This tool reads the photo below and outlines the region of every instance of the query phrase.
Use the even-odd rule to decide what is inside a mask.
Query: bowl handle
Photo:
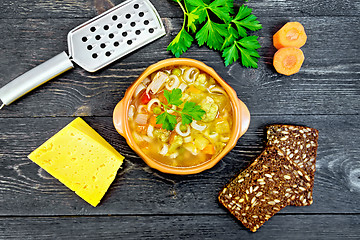
[[[239,111],[240,117],[239,115],[240,123],[240,130],[238,134],[239,134],[238,138],[239,138],[243,135],[244,135],[248,128],[250,124],[250,113],[246,105],[239,99],[238,98],[239,104]]]
[[[119,134],[123,136],[124,138],[125,131],[124,121],[123,123],[124,119],[125,120],[123,115],[126,114],[125,111],[125,102],[123,98],[116,106],[113,113],[113,123],[115,127]]]

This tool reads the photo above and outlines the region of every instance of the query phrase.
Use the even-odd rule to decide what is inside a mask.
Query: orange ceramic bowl
[[[244,103],[238,98],[236,93],[214,70],[214,69],[197,60],[182,58],[173,58],[161,61],[148,67],[139,77],[127,90],[123,99],[115,107],[113,115],[113,122],[115,127],[119,134],[125,138],[129,146],[151,167],[165,173],[184,175],[189,174],[195,174],[211,168],[223,158],[228,152],[234,148],[238,140],[248,129],[250,121],[250,114],[248,109]],[[134,93],[139,84],[148,76],[154,72],[166,67],[175,66],[180,66],[178,65],[192,66],[197,68],[213,77],[225,90],[229,96],[232,105],[233,113],[233,130],[229,141],[223,150],[216,156],[210,160],[202,164],[191,167],[173,167],[165,165],[146,155],[137,145],[132,136],[128,122],[128,110]]]

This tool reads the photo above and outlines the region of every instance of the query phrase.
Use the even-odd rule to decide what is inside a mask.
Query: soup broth
[[[220,153],[226,145],[230,138],[233,124],[232,107],[228,96],[224,89],[209,75],[194,67],[182,66],[175,66],[173,67],[160,70],[150,75],[137,87],[130,105],[128,114],[129,118],[129,124],[133,138],[137,144],[146,155],[163,164],[168,166],[179,167],[189,167],[198,165],[208,161]],[[188,125],[182,125],[180,110],[184,108],[184,104],[177,106],[171,106],[171,109],[165,109],[163,105],[168,103],[164,93],[165,89],[169,91],[176,89],[181,89],[182,94],[181,101],[186,102],[193,102],[200,106],[205,113],[200,120],[194,120]],[[155,118],[165,111],[176,116],[176,125],[173,131],[167,130],[162,128],[162,124],[158,124]]]

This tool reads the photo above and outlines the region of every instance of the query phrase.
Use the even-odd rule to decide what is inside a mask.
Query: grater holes
[[[132,40],[128,40],[127,43],[129,45],[130,45],[134,42]]]
[[[124,16],[128,19],[129,19],[131,18],[131,14],[126,14],[126,16]]]
[[[153,33],[154,31],[153,27],[152,29],[151,27],[149,30],[149,33]]]
[[[141,31],[140,30],[136,30],[135,33],[136,35],[140,35],[141,33]]]
[[[144,12],[140,12],[138,15],[140,16],[138,17],[143,17],[144,16]]]
[[[127,32],[123,32],[122,35],[124,37],[128,36],[127,35]]]
[[[110,33],[109,36],[110,39],[114,38],[114,34],[112,33]]]
[[[111,52],[109,51],[108,51],[104,54],[108,57],[111,56]]]
[[[95,60],[98,56],[98,54],[94,53],[93,52],[92,56]]]
[[[83,37],[82,40],[84,42],[86,42],[88,40],[87,37]]]
[[[120,23],[117,25],[117,28],[120,28],[118,29],[122,28],[123,25]]]
[[[115,15],[113,17],[112,15],[112,20],[115,21],[119,18]]]
[[[96,35],[95,38],[96,40],[100,40],[101,38],[101,36],[100,35]]]
[[[131,22],[130,25],[131,27],[135,27],[136,25],[136,23],[135,22]]]
[[[96,30],[96,28],[95,27],[91,27],[90,30],[91,32],[95,32]]]
[[[93,46],[92,45],[88,45],[87,48],[88,50],[92,50],[93,48]]]
[[[134,7],[134,9],[138,9],[139,8],[139,4],[135,4]]]
[[[116,41],[115,43],[114,41],[114,46],[117,47],[121,44],[120,43]]]
[[[105,29],[103,30],[109,30],[109,26],[107,25],[106,24],[103,28]]]
[[[104,44],[103,42],[100,46],[101,48],[105,48],[106,46],[105,42]]]
[[[149,23],[149,20],[145,20],[144,23],[146,25],[150,24]]]

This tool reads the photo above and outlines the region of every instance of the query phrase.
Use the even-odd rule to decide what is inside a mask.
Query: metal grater
[[[73,67],[72,61],[79,65],[87,71],[94,72],[106,66],[133,51],[157,39],[166,34],[163,24],[158,13],[149,0],[128,0],[75,28],[68,33],[68,40],[69,56],[63,52],[29,71],[15,79],[0,89],[0,99],[3,103],[0,109],[5,105],[8,105],[28,92]]]

